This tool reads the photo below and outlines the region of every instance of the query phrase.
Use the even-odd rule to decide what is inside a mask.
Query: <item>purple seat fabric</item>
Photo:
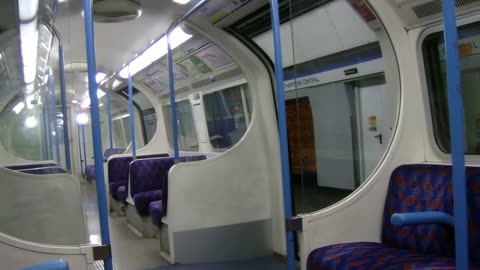
[[[168,173],[170,169],[175,163],[174,157],[165,157],[163,158],[158,158],[137,160],[131,163],[130,168],[130,193],[134,200],[137,194],[146,192],[148,191],[161,190],[163,185],[163,180]],[[139,205],[135,202],[136,209],[140,215],[147,216],[149,211],[148,208],[149,203],[156,200],[153,196],[149,202],[144,198],[142,198],[142,203]],[[183,162],[196,161],[206,159],[206,157],[202,155],[198,156],[191,156],[179,157],[179,162]],[[165,192],[163,192],[163,196],[165,196]]]
[[[95,165],[87,165],[85,169],[85,174],[88,180],[89,179],[95,179]]]
[[[118,181],[110,183],[109,184],[109,188],[110,194],[114,199],[118,201],[119,199],[118,195],[117,194],[118,189],[123,186],[126,186],[128,182],[126,181]]]
[[[133,159],[131,155],[126,157],[116,157],[109,160],[107,165],[108,169],[108,180],[109,184],[116,182],[122,182],[124,186],[128,182],[129,172],[129,166]],[[137,159],[149,158],[164,157],[168,157],[168,154],[161,154],[143,155],[137,156]],[[119,186],[115,186],[114,185],[115,189],[110,188],[110,193],[115,200],[118,200],[117,191]],[[128,195],[128,190],[126,190],[126,191]]]
[[[150,215],[149,208],[149,204],[154,201],[161,200],[162,200],[162,190],[153,190],[149,191],[141,192],[133,196],[134,203],[138,213],[143,216],[148,216]]]
[[[127,188],[127,184],[123,185],[118,188],[116,193],[117,193],[118,200],[123,203],[126,203],[127,195],[128,197]]]
[[[161,226],[162,224],[162,219],[165,215],[163,208],[163,204],[161,200],[157,201],[154,201],[149,204],[149,209],[152,223],[158,226]]]
[[[126,148],[108,148],[110,149],[106,149],[103,156],[104,158],[104,162],[107,162],[109,157],[116,154],[123,154],[126,150]]]
[[[307,269],[313,270],[326,269],[455,269],[454,256],[454,237],[453,228],[440,224],[425,224],[406,226],[395,226],[390,223],[391,216],[395,213],[402,213],[428,211],[441,211],[453,215],[453,186],[451,178],[452,172],[451,166],[421,164],[419,165],[403,165],[394,170],[391,176],[387,194],[383,216],[382,235],[382,243],[350,243],[333,245],[316,249],[310,255],[307,262]],[[466,171],[469,226],[470,259],[472,267],[480,267],[480,195],[480,167],[467,167]]]

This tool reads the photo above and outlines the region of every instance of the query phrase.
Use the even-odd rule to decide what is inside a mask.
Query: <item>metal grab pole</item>
[[[113,143],[113,138],[112,123],[111,104],[111,94],[110,92],[112,88],[111,85],[111,83],[109,83],[110,86],[106,93],[106,104],[108,123],[108,129],[109,141],[110,149],[112,149],[114,148]]]
[[[83,178],[85,174],[84,171],[83,165],[82,152],[81,135],[81,128],[79,124],[77,124],[77,131],[78,145],[78,149],[80,160],[80,162],[81,174]]]
[[[92,131],[95,165],[95,174],[99,212],[101,234],[102,244],[110,248],[110,240],[108,214],[106,192],[104,177],[103,158],[103,153],[102,148],[100,119],[97,93],[96,72],[95,46],[94,39],[94,34],[92,14],[92,0],[83,0],[85,33],[86,41],[87,60],[88,70],[88,74],[89,94],[91,102],[91,115]],[[104,260],[104,266],[105,270],[112,270],[112,258],[110,256]]]
[[[83,123],[81,126],[82,141],[84,157],[84,171],[86,175],[86,168],[88,164],[87,157],[86,147],[85,136],[85,126]]]
[[[52,74],[49,76],[50,88],[51,103],[52,113],[52,120],[54,128],[53,133],[54,131],[55,141],[55,151],[57,164],[60,165],[61,161],[60,154],[60,146],[59,133],[57,119],[56,103],[55,88],[55,82]]]
[[[171,47],[170,42],[170,30],[167,34],[167,46],[168,50],[167,57],[169,76],[168,75],[169,81],[170,104],[171,115],[172,131],[173,137],[174,159],[177,164],[179,158],[179,149],[177,132],[177,116],[176,112],[175,93],[174,77],[173,70],[173,59]]]
[[[50,129],[51,128],[50,121],[51,114],[50,107],[49,91],[48,90],[45,94],[44,98],[46,109],[46,130],[48,141],[48,159],[49,159],[53,160],[53,148],[52,150],[53,144],[52,137],[52,133]]]
[[[456,22],[456,12],[455,1],[451,0],[442,0],[444,21],[444,32],[446,59],[449,108],[450,129],[451,141],[453,190],[454,192],[454,212],[455,234],[456,262],[456,269],[465,270],[469,268],[468,235],[468,221],[466,192],[465,163],[464,126],[463,111],[463,102],[461,85],[460,68],[458,48],[458,36]]]
[[[275,61],[275,72],[276,96],[278,115],[278,124],[280,139],[280,146],[282,170],[283,189],[284,205],[285,219],[291,219],[293,215],[291,198],[290,174],[289,161],[288,142],[285,105],[283,68],[280,29],[279,9],[278,0],[270,0],[271,14],[273,37]],[[287,258],[288,270],[295,270],[295,259],[294,255],[295,249],[294,236],[292,231],[286,231]]]
[[[131,140],[132,156],[133,160],[136,160],[136,145],[135,132],[134,119],[133,100],[132,77],[131,79],[130,67],[128,67],[128,101],[130,117],[129,116],[129,121]]]
[[[67,107],[66,90],[65,78],[64,61],[64,52],[63,45],[59,45],[59,54],[60,76],[61,99],[62,107],[63,131],[65,154],[66,168],[68,172],[72,173],[71,162],[71,156],[69,134],[69,127]]]

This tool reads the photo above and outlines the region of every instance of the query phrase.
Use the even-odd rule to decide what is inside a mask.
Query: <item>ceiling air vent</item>
[[[142,12],[142,7],[137,1],[131,0],[95,0],[93,3],[93,18],[95,22],[100,23],[115,23],[128,21],[133,20],[141,16]]]
[[[440,14],[442,11],[442,1],[440,0],[434,0],[415,6],[413,6],[412,9],[416,16],[420,19],[431,16],[436,14]],[[478,3],[480,3],[480,0],[456,0],[456,4],[457,8]]]

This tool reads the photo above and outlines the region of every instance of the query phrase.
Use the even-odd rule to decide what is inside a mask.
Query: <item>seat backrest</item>
[[[106,162],[110,156],[117,154],[123,154],[126,150],[126,148],[109,148],[105,150],[104,155],[104,162]]]
[[[109,183],[120,181],[127,181],[129,174],[129,166],[133,159],[132,156],[126,156],[122,157],[118,157],[112,158],[108,161],[108,177]],[[151,158],[162,157],[168,157],[169,155],[165,153],[160,154],[142,155],[137,156],[137,159]]]
[[[411,165],[403,165],[395,169],[391,176],[384,209],[382,231],[382,243],[401,249],[449,257],[453,257],[455,246],[454,230],[446,225],[438,224],[403,226],[392,225],[390,220],[393,213],[402,213],[428,211],[439,211],[453,215],[453,193],[452,168],[448,165],[415,164]],[[480,262],[480,251],[475,247],[480,247],[480,196],[476,195],[480,192],[480,167],[466,167],[466,173],[467,179],[469,223],[470,258],[474,264]]]
[[[162,197],[163,195],[162,202],[162,206],[165,216],[167,212],[168,200],[168,170],[167,172],[162,179]],[[203,160],[207,158],[207,157],[203,155],[198,155],[200,156],[192,156],[180,157],[179,160],[181,162],[190,162]]]

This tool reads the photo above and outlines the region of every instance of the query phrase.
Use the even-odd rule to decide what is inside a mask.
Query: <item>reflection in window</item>
[[[115,148],[127,148],[130,143],[130,137],[129,120],[129,116],[128,114],[124,114],[113,118],[112,124],[112,128],[113,144]]]
[[[459,39],[460,67],[464,108],[465,146],[465,150],[467,154],[480,154],[480,107],[478,101],[480,98],[480,93],[478,87],[480,80],[480,56],[477,49],[480,41],[480,24],[476,23],[459,29]],[[438,32],[427,37],[424,43],[424,53],[427,72],[429,83],[429,94],[435,139],[438,146],[444,153],[451,153],[449,125],[448,95],[447,90],[446,67],[446,60],[444,48],[444,41],[443,32]]]
[[[389,146],[397,118],[399,90],[398,66],[392,44],[380,21],[365,0],[340,0],[316,1],[282,0],[282,42],[282,47],[287,118],[287,125],[291,170],[291,183],[295,214],[308,213],[327,207],[338,202],[353,192],[368,180],[380,163]],[[264,19],[270,15],[267,5],[262,14],[253,13],[237,21],[231,28],[258,45],[273,60],[272,32],[269,20]]]
[[[198,151],[198,142],[197,133],[195,125],[193,118],[193,114],[191,105],[188,100],[184,100],[176,103],[177,119],[177,132],[179,147],[180,150],[189,151]],[[168,105],[164,107],[165,121],[167,129],[167,137],[169,142],[173,147],[172,131],[171,127],[172,127],[171,119],[170,106]]]
[[[15,156],[29,160],[37,160],[48,159],[45,155],[46,148],[43,148],[45,136],[41,106],[26,104],[28,101],[18,98],[11,101],[0,114],[0,126],[4,127],[0,135],[0,142],[7,151]]]
[[[243,85],[234,87],[204,95],[203,98],[209,136],[211,144],[215,149],[226,149],[236,144],[242,137],[246,131],[249,123],[249,115],[244,112],[247,110],[246,97]]]

